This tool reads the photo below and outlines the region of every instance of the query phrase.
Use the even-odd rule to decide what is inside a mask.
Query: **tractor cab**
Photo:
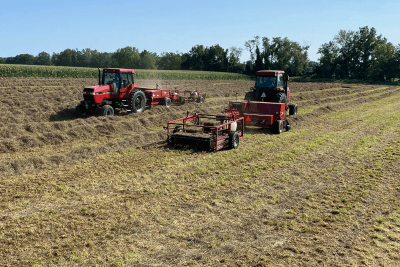
[[[287,82],[289,77],[286,75],[284,71],[274,70],[260,70],[262,71],[257,71],[256,75],[256,79],[255,86],[251,88],[251,91],[246,94],[246,100],[258,101],[265,102],[275,102],[274,98],[277,94],[283,92],[287,97],[289,91],[287,86]]]
[[[134,70],[126,69],[104,69],[103,72],[102,79],[100,82],[100,74],[99,77],[99,83],[103,85],[114,85],[114,88],[117,89],[125,88],[129,85],[133,85],[134,81],[133,76]]]

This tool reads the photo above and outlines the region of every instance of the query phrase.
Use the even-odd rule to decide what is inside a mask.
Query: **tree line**
[[[240,58],[243,52],[243,48],[232,47],[225,49],[218,44],[209,47],[201,45],[194,46],[186,53],[163,52],[159,55],[146,50],[140,52],[137,48],[130,46],[118,49],[112,53],[101,52],[87,48],[82,50],[68,48],[61,52],[50,54],[42,52],[35,56],[28,54],[21,54],[14,57],[0,58],[0,63],[5,64],[47,65],[60,66],[105,68],[110,67],[170,70],[196,70],[255,74],[256,70],[267,69],[274,69],[285,70],[291,76],[310,76],[319,78],[338,79],[350,79],[384,81],[390,81],[400,77],[400,46],[395,46],[382,36],[377,34],[375,28],[366,27],[362,27],[357,31],[348,31],[340,30],[333,40],[322,45],[318,50],[320,57],[317,62],[310,61],[308,57],[309,45],[302,45],[287,38],[277,37],[272,38],[256,36],[252,39],[245,42],[244,47],[250,54],[249,60],[245,62],[240,62]]]
[[[381,35],[377,35],[376,28],[362,27],[357,31],[348,31],[340,30],[338,34],[329,42],[324,44],[319,48],[318,52],[321,56],[315,70],[317,76],[326,78],[367,80],[378,81],[392,81],[396,78],[400,78],[400,46],[395,46]]]
[[[206,47],[202,45],[197,45],[191,48],[190,52],[184,53],[163,52],[160,56],[155,53],[144,50],[141,53],[137,48],[129,46],[118,49],[113,53],[103,53],[87,48],[82,50],[74,49],[66,49],[59,53],[54,53],[51,55],[43,51],[36,56],[28,54],[21,54],[14,57],[0,58],[0,64],[7,64],[43,65],[104,68],[113,67],[147,69],[174,70],[202,70],[224,72],[244,73],[246,64],[240,63],[240,57],[243,50],[240,48],[232,47],[226,50],[218,44],[210,47]]]

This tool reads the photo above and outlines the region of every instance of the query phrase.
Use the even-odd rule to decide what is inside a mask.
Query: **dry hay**
[[[246,136],[238,150],[213,153],[171,148],[165,144],[167,122],[184,117],[187,111],[218,115],[237,94],[243,96],[254,83],[225,81],[156,81],[161,87],[205,91],[211,99],[202,104],[193,103],[167,108],[158,105],[140,114],[122,112],[112,117],[77,118],[73,110],[81,99],[84,86],[96,84],[96,79],[35,79],[1,78],[0,85],[2,92],[0,126],[0,266],[41,266],[95,266],[173,266],[196,265],[213,266],[326,265],[394,265],[398,252],[398,226],[389,219],[379,229],[375,228],[377,219],[397,216],[393,206],[398,204],[398,170],[390,162],[400,163],[395,157],[397,150],[379,155],[380,165],[365,157],[350,157],[345,150],[356,145],[359,140],[379,138],[375,145],[378,149],[398,137],[399,131],[373,124],[363,128],[362,120],[348,116],[337,122],[326,123],[323,116],[356,108],[361,104],[384,100],[400,92],[396,87],[381,88],[377,85],[342,85],[318,83],[290,83],[292,103],[299,101],[299,114],[289,118],[293,132],[279,136],[270,135],[268,130],[245,130]],[[399,149],[395,141],[392,149]],[[136,81],[143,86],[147,81]],[[301,112],[315,106],[310,112]],[[343,135],[340,142],[334,138]]]

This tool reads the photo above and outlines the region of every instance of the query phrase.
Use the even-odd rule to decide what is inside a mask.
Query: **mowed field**
[[[288,117],[293,130],[275,136],[266,129],[249,129],[238,149],[209,152],[169,147],[165,142],[167,122],[184,116],[187,112],[218,113],[226,107],[228,100],[242,99],[254,82],[234,81],[172,81],[136,80],[139,85],[153,87],[158,83],[161,87],[204,91],[209,95],[204,104],[192,103],[168,108],[157,105],[141,114],[120,113],[112,117],[76,118],[74,109],[81,99],[84,86],[96,85],[96,79],[42,78],[0,78],[0,266],[298,266],[361,266],[399,266],[400,259],[400,88],[396,86],[307,83],[289,83],[292,103],[298,103],[299,115]]]

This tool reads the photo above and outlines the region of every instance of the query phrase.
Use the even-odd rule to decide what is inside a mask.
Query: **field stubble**
[[[290,119],[293,131],[273,136],[267,130],[252,130],[241,143],[238,149],[212,153],[168,147],[165,143],[166,133],[162,128],[168,121],[182,117],[187,112],[219,113],[226,105],[228,99],[240,98],[252,86],[252,82],[212,81],[161,81],[137,80],[139,85],[152,87],[157,83],[162,87],[204,91],[210,96],[203,105],[195,103],[168,108],[157,106],[140,114],[122,114],[112,117],[92,117],[77,120],[72,110],[80,102],[83,86],[96,84],[96,79],[26,79],[9,78],[0,80],[1,99],[0,154],[0,264],[28,266],[94,266],[164,266],[183,265],[238,266],[349,265],[395,265],[400,259],[399,164],[400,149],[399,132],[400,93],[398,87],[371,85],[348,85],[308,83],[291,83],[291,102],[299,103],[299,114]]]

